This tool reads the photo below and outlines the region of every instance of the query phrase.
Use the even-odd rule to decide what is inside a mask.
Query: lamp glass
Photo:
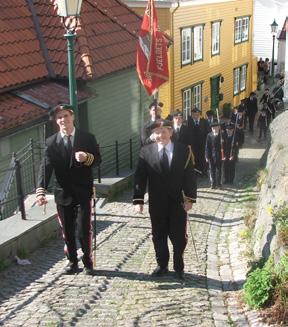
[[[80,14],[82,4],[82,0],[57,0],[57,3],[59,12],[59,16],[64,17],[75,16],[79,16]]]
[[[271,32],[272,34],[276,34],[277,32],[278,25],[275,20],[275,18],[273,22],[270,26],[271,26]]]

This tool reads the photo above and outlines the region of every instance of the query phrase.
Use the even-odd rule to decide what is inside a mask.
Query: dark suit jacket
[[[57,142],[57,133],[53,135],[46,140],[46,146],[44,158],[40,168],[38,180],[38,187],[47,188],[53,171],[55,172],[56,181],[55,186],[55,199],[56,203],[66,205],[73,199],[79,202],[91,198],[93,185],[92,166],[101,162],[101,157],[99,152],[99,148],[96,142],[94,135],[76,129],[75,134],[72,152],[72,158],[68,160],[66,154],[63,141]],[[88,166],[83,163],[76,162],[75,157],[75,152],[82,151],[92,154],[94,158],[90,165]]]
[[[172,140],[173,142],[177,142],[181,143],[185,145],[188,145],[189,143],[189,139],[188,128],[187,126],[182,124],[180,129],[179,131],[173,130]]]
[[[215,137],[211,131],[207,136],[205,150],[205,158],[208,160],[218,164],[221,163],[222,158],[221,151],[221,140],[222,137],[223,147],[223,151],[225,148],[225,142],[226,138],[224,133],[221,134],[221,138],[220,139],[220,133],[216,136]]]
[[[153,143],[142,148],[139,155],[139,159],[135,174],[133,204],[143,204],[144,195],[146,191],[146,185],[148,181],[149,205],[150,213],[159,210],[164,207],[167,208],[169,204],[176,202],[179,203],[183,202],[183,198],[182,189],[186,196],[190,198],[193,202],[196,202],[197,190],[196,178],[192,161],[191,150],[185,145],[178,143],[174,143],[173,157],[172,160],[169,174],[164,174],[161,170],[157,143]]]
[[[247,115],[251,117],[256,115],[256,114],[258,111],[258,102],[256,97],[253,97],[252,101],[249,96],[246,102],[247,110]]]

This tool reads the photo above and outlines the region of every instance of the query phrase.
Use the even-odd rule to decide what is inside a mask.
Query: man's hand
[[[76,161],[82,163],[86,161],[87,160],[87,156],[86,152],[80,151],[76,152],[75,153],[75,157]]]
[[[135,207],[136,214],[137,213],[143,214],[143,210],[144,206],[143,204],[136,204]]]
[[[192,209],[192,207],[193,203],[190,201],[184,201],[184,202],[183,206],[185,211],[187,212]]]
[[[42,196],[37,196],[36,201],[39,206],[41,206],[48,203],[48,202],[45,196],[41,195]]]

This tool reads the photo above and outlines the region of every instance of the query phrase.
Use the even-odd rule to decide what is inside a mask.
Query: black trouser
[[[215,162],[216,161],[210,160],[209,161],[210,179],[211,185],[214,186],[219,186],[221,185],[222,167],[222,163],[220,160]]]
[[[73,203],[67,206],[57,205],[57,210],[60,224],[62,229],[63,237],[65,242],[65,246],[64,251],[69,261],[75,264],[78,262],[77,256],[76,233],[76,226],[78,222],[78,238],[80,242],[83,253],[83,262],[85,266],[90,267],[92,264],[92,239],[91,216],[91,200],[87,199],[79,204]],[[77,220],[78,212],[79,214],[79,219]]]
[[[266,139],[267,135],[267,127],[266,126],[264,127],[260,127],[259,134],[259,139],[263,138],[262,137],[262,132],[264,136],[264,139]]]
[[[249,128],[250,132],[253,132],[254,127],[255,115],[251,115],[251,113],[248,118],[249,120]]]
[[[185,248],[187,244],[187,214],[183,207],[182,203],[178,203],[169,201],[160,205],[157,203],[154,207],[152,203],[149,208],[152,226],[152,238],[156,255],[157,264],[162,268],[168,267],[169,257],[168,236],[173,246],[173,267],[175,271],[184,271],[184,263],[183,256]]]
[[[227,159],[224,162],[224,172],[225,182],[228,183],[233,183],[235,175],[235,160],[231,160]]]

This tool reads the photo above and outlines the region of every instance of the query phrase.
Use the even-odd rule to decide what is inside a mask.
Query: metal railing
[[[31,139],[29,143],[23,148],[17,152],[12,154],[11,160],[8,168],[0,170],[0,220],[7,218],[20,210],[22,219],[26,219],[25,204],[25,200],[28,195],[35,192],[39,167],[43,157],[44,147],[43,143],[36,142]],[[93,169],[93,177],[98,179],[100,184],[102,176],[120,176],[121,171],[132,171],[134,163],[137,159],[139,148],[139,140],[134,140],[130,139],[126,142],[121,143],[117,141],[113,144],[105,146],[100,146],[100,151],[102,159],[102,164]],[[51,190],[52,186],[47,189]]]

